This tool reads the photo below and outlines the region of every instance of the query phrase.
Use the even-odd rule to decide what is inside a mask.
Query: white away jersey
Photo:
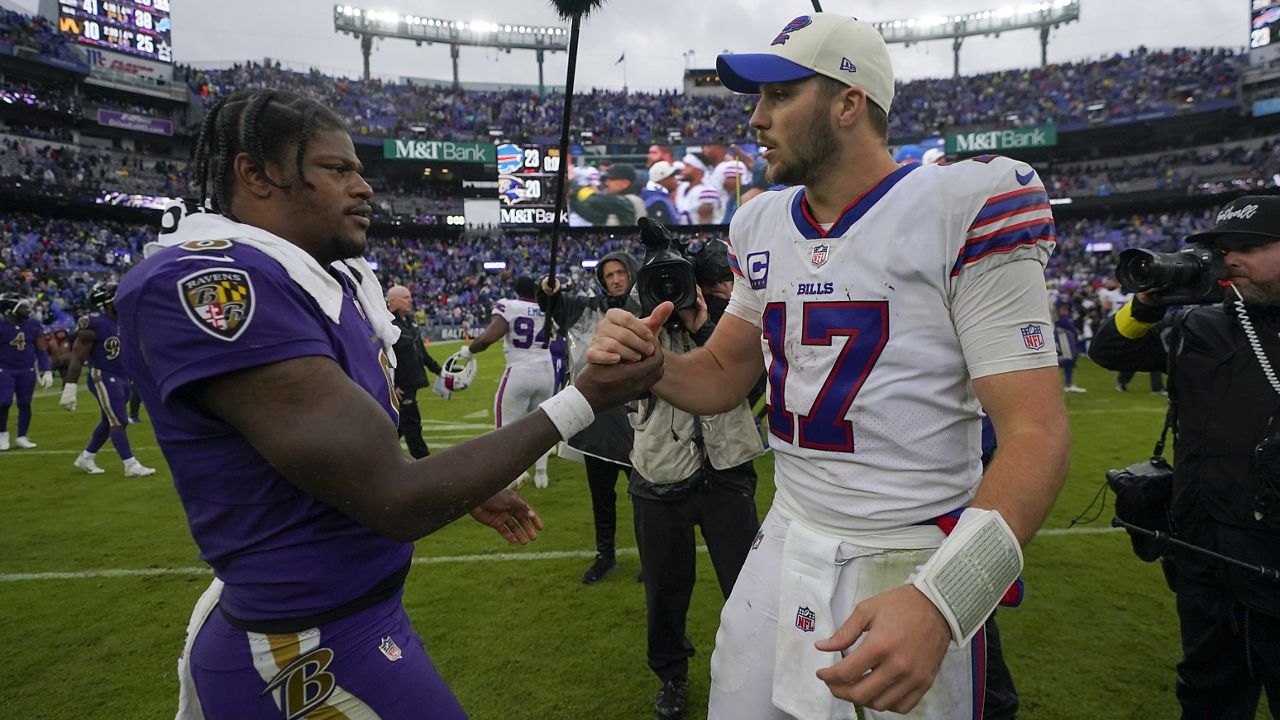
[[[545,330],[545,320],[543,312],[536,303],[518,299],[504,299],[495,303],[492,314],[502,316],[508,324],[508,330],[504,338],[504,351],[507,367],[545,366],[550,369],[552,362]]]
[[[675,204],[680,217],[680,224],[686,225],[709,224],[721,223],[725,212],[724,201],[722,193],[704,182],[694,185],[684,181],[677,188],[675,199]],[[711,219],[705,223],[701,218],[698,210],[705,205],[711,206]]]
[[[967,504],[980,481],[980,415],[971,377],[1057,365],[1052,326],[1044,299],[1043,268],[1055,244],[1054,224],[1044,186],[1031,167],[1006,158],[987,156],[946,166],[910,164],[901,167],[848,207],[828,231],[814,223],[801,187],[765,193],[741,207],[731,223],[730,265],[736,280],[729,312],[761,328],[779,503],[783,509],[833,533],[875,531],[924,522]]]

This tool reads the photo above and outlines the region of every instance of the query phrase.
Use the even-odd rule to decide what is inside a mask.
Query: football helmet
[[[117,288],[117,283],[113,282],[99,282],[92,287],[88,293],[86,299],[89,305],[93,308],[98,310],[102,310],[109,304],[113,302]]]
[[[14,318],[20,321],[30,317],[32,310],[32,301],[28,298],[16,293],[6,293],[0,296],[0,315]]]
[[[440,377],[444,379],[445,388],[451,391],[461,391],[469,387],[474,381],[478,367],[474,357],[469,355],[465,358],[463,353],[460,351],[448,357],[442,366]]]

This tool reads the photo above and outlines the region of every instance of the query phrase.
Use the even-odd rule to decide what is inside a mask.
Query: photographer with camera
[[[617,517],[617,481],[619,473],[626,475],[630,469],[628,457],[632,446],[632,433],[625,409],[619,407],[598,412],[592,425],[565,441],[568,447],[582,454],[591,498],[596,548],[596,557],[581,577],[582,584],[594,585],[618,569],[615,548]],[[600,259],[595,269],[595,277],[602,293],[596,294],[569,294],[561,282],[543,278],[537,296],[538,305],[567,336],[571,374],[574,379],[586,366],[584,354],[597,324],[611,308],[634,309],[627,306],[635,282],[638,264],[629,253],[613,252]]]
[[[1129,249],[1122,254],[1117,276],[1136,297],[1100,327],[1090,349],[1090,357],[1108,370],[1168,371],[1171,415],[1176,417],[1171,516],[1173,535],[1181,541],[1247,563],[1275,568],[1280,562],[1280,470],[1273,449],[1280,431],[1275,418],[1280,406],[1280,386],[1271,367],[1280,357],[1280,196],[1244,196],[1230,203],[1218,214],[1214,229],[1187,237],[1188,249],[1168,255]],[[1244,570],[1179,546],[1158,549],[1173,560],[1172,586],[1176,593],[1184,656],[1177,668],[1177,696],[1185,718],[1253,718],[1263,686],[1273,708],[1280,707],[1280,587]],[[1166,315],[1166,307],[1179,304],[1199,306]]]
[[[695,651],[686,633],[687,614],[696,578],[696,525],[701,529],[723,595],[727,600],[759,528],[754,496],[757,479],[752,460],[764,453],[749,404],[744,400],[727,412],[702,416],[684,412],[653,394],[633,404],[630,420],[635,432],[629,490],[633,502],[636,539],[643,567],[647,613],[647,662],[662,683],[654,704],[659,719],[684,717],[688,684],[688,661]],[[706,342],[728,304],[733,282],[726,244],[719,239],[682,248],[660,223],[645,220],[640,223],[647,254],[638,276],[636,291],[644,317],[663,301],[672,301],[678,309],[656,336],[667,356],[684,354]]]

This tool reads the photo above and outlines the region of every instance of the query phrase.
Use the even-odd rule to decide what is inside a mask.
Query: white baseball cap
[[[894,94],[894,76],[886,45],[880,33],[869,23],[832,13],[817,13],[797,17],[785,25],[763,53],[723,54],[717,57],[717,70],[722,84],[733,92],[752,94],[759,93],[759,84],[792,82],[819,74],[862,89],[870,100],[888,114]]]
[[[670,177],[676,173],[676,169],[669,161],[658,161],[651,166],[648,170],[648,176],[650,181],[656,183],[666,179]]]

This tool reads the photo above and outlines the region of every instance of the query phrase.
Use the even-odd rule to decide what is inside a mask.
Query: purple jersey
[[[378,534],[299,489],[280,474],[231,426],[202,410],[192,390],[199,382],[225,373],[306,356],[330,357],[385,409],[393,425],[398,420],[385,352],[347,285],[339,323],[332,322],[277,261],[249,245],[212,241],[163,249],[133,269],[120,284],[115,301],[123,337],[125,366],[143,397],[202,557],[226,584],[220,603],[232,616],[259,623],[322,614],[356,598],[408,563],[414,546]],[[305,422],[305,418],[280,418],[281,422]],[[217,250],[208,256],[197,250]]]
[[[36,357],[36,345],[42,333],[42,327],[39,321],[34,318],[29,318],[16,325],[6,317],[0,316],[0,370],[31,370],[35,367]]]
[[[88,329],[94,333],[95,339],[90,352],[89,365],[100,372],[121,376],[125,376],[125,369],[121,361],[121,345],[117,323],[105,314],[92,313],[79,319],[78,326],[81,330]]]

